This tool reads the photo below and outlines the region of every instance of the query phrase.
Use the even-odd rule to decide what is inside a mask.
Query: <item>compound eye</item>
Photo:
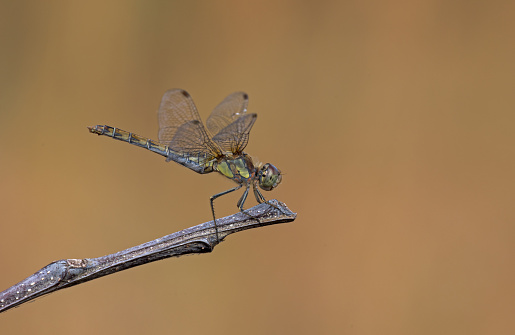
[[[278,186],[282,179],[280,170],[271,164],[267,163],[262,168],[260,171],[259,184],[260,188],[264,190],[269,191],[273,189]]]

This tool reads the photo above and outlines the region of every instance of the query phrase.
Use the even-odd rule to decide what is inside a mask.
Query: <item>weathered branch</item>
[[[0,293],[0,313],[41,296],[130,268],[166,258],[188,254],[211,252],[216,245],[228,235],[244,230],[293,221],[297,215],[289,210],[286,205],[276,200],[272,200],[267,203],[260,204],[246,211],[247,215],[240,212],[217,220],[220,241],[216,237],[213,221],[201,224],[113,254],[97,258],[73,259],[66,259],[53,262],[19,283]]]

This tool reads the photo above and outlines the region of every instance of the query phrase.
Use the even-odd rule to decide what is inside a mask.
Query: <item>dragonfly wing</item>
[[[213,134],[217,134],[223,129],[236,120],[242,116],[246,114],[247,107],[248,103],[248,95],[243,92],[235,92],[226,97],[221,103],[216,106],[206,122],[207,129]]]
[[[200,117],[191,97],[185,90],[177,89],[173,89],[167,91],[163,96],[158,111],[159,129],[158,138],[161,143],[168,145],[181,125],[194,120],[200,121]]]
[[[246,114],[240,117],[230,124],[221,130],[213,137],[213,141],[224,151],[229,151],[233,153],[241,153],[247,145],[249,138],[249,134],[255,121],[256,122],[257,114]]]
[[[170,149],[179,154],[183,155],[209,158],[215,157],[221,154],[220,148],[212,141],[200,119],[198,112],[190,95],[185,90],[179,89],[174,89],[168,91],[164,94],[158,111],[159,127],[158,139],[160,143],[168,145]]]
[[[172,151],[186,154],[193,157],[198,156],[203,156],[207,158],[211,158],[216,157],[221,154],[220,149],[216,143],[211,140],[208,136],[202,123],[197,120],[192,120],[180,126],[173,137],[168,146]]]

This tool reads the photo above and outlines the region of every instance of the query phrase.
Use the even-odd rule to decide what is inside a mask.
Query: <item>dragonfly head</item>
[[[279,169],[277,169],[273,164],[267,163],[260,169],[258,175],[260,188],[264,190],[269,191],[273,189],[278,186],[282,179],[281,173]]]

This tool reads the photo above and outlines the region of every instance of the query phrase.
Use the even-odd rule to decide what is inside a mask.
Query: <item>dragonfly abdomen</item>
[[[192,157],[174,152],[167,146],[145,137],[113,127],[106,125],[98,125],[94,127],[88,127],[89,132],[110,137],[114,139],[129,143],[156,153],[167,158],[167,161],[173,161],[185,166],[198,173],[205,173],[212,172],[212,164],[198,164],[202,161],[199,157]]]

